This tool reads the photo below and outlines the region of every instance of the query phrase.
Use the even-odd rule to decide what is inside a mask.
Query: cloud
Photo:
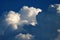
[[[16,38],[16,39],[21,40],[31,40],[34,36],[28,33],[26,34],[24,34],[21,33],[17,35]]]
[[[15,12],[15,11],[9,11],[8,14],[6,15],[5,20],[7,24],[8,27],[8,29],[9,27],[12,27],[12,29],[14,29],[17,30],[19,27],[20,27],[25,24],[25,25],[32,25],[32,26],[35,26],[37,24],[37,21],[38,21],[38,23],[40,23],[40,27],[39,28],[41,27],[42,29],[40,29],[41,31],[40,32],[41,33],[41,36],[45,37],[45,39],[48,39],[50,36],[51,38],[55,36],[56,33],[56,31],[53,30],[56,30],[57,28],[56,29],[52,29],[56,27],[56,22],[57,22],[57,25],[60,21],[57,21],[57,19],[59,19],[56,14],[59,14],[60,13],[60,6],[59,6],[60,4],[54,4],[54,5],[50,5],[46,11],[46,12],[42,12],[42,10],[40,8],[28,7],[28,6],[24,6],[21,8],[21,10],[19,10],[19,12]],[[26,34],[21,33],[16,35],[16,40],[31,40],[34,36],[28,33]],[[38,18],[39,20],[36,20],[36,17],[38,15],[39,12],[42,12],[41,15],[40,14]],[[21,30],[21,29],[18,29]],[[50,33],[50,32],[52,32]],[[9,35],[8,33],[7,33]],[[59,24],[60,25],[60,24]],[[57,26],[58,27],[58,26]],[[59,26],[60,27],[60,26]],[[11,29],[10,30],[11,30]],[[9,31],[9,30],[8,30]],[[3,33],[3,32],[2,32]],[[14,33],[13,33],[14,34]],[[39,35],[39,34],[38,35]]]
[[[56,39],[55,37],[55,40],[60,40],[60,29],[56,30],[58,31],[58,35]]]
[[[60,14],[60,4],[53,4],[55,5],[51,5],[48,7],[52,9],[50,10],[49,8],[50,12],[51,10],[55,11]]]
[[[6,15],[6,19],[5,19],[8,25],[13,25],[11,26],[15,28],[13,29],[17,29],[17,27],[20,21],[20,14],[17,13],[13,11],[9,11],[7,17]]]
[[[58,29],[57,32],[60,32],[60,29]]]
[[[7,13],[3,14],[4,16],[3,15],[0,21],[1,21],[0,24],[1,27],[0,27],[0,31],[1,32],[0,35],[4,36],[1,38],[0,39],[6,39],[6,40],[9,40],[10,37],[12,39],[11,37],[12,37],[19,34],[21,39],[21,40],[23,39],[30,40],[31,38],[33,38],[32,36],[34,36],[28,33],[27,34],[22,34],[22,33],[20,33],[21,32],[24,31],[24,28],[23,27],[24,27],[24,25],[32,25],[32,26],[35,26],[37,24],[36,17],[38,15],[39,12],[42,12],[42,10],[40,8],[35,8],[35,7],[28,7],[28,6],[23,6],[21,9],[22,9],[17,12],[11,10],[11,11],[7,12]],[[17,37],[17,39],[20,39]],[[24,37],[24,36],[26,36]],[[23,29],[23,30],[22,29]],[[20,33],[20,34],[19,33]]]
[[[37,24],[36,17],[40,11],[41,13],[42,11],[42,10],[38,8],[31,7],[25,6],[23,6],[19,12],[9,11],[8,14],[7,14],[5,19],[9,27],[10,24],[12,27],[12,28],[17,29],[18,29],[18,25],[21,25],[19,26],[26,24],[35,26]]]
[[[21,15],[21,19],[24,20],[25,20],[29,23],[26,24],[30,24],[34,26],[37,24],[36,17],[40,11],[41,12],[43,11],[41,9],[32,7],[24,6],[20,11]]]

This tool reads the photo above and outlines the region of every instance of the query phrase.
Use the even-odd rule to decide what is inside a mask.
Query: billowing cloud
[[[8,25],[13,25],[11,26],[15,28],[13,29],[17,29],[17,27],[20,21],[20,14],[17,13],[13,11],[9,11],[7,16],[6,17],[6,21]]]
[[[13,11],[9,11],[7,15],[6,14],[6,19],[5,19],[8,25],[12,25],[13,28],[16,29],[18,28],[18,24],[19,25],[29,24],[35,26],[37,24],[36,17],[40,11],[41,12],[43,11],[41,9],[32,7],[25,6],[22,8],[21,9],[18,13]]]
[[[28,33],[26,34],[19,33],[21,34],[18,34],[15,38],[19,40],[29,40],[33,39],[34,36]]]
[[[38,15],[39,12],[42,12],[42,10],[40,8],[28,7],[28,6],[23,6],[21,9],[21,10],[19,10],[18,12],[12,11],[12,10],[6,13],[6,14],[4,14],[4,16],[3,15],[0,21],[1,21],[0,24],[1,27],[0,27],[0,31],[1,33],[0,33],[0,36],[4,36],[1,38],[0,39],[5,39],[6,38],[6,40],[9,40],[10,38],[12,39],[11,37],[15,37],[15,36],[17,37],[17,39],[25,40],[26,39],[26,40],[31,40],[33,38],[33,35],[29,34],[28,32],[27,34],[22,34],[22,33],[19,33],[25,30],[23,27],[24,27],[24,25],[32,25],[32,26],[35,26],[37,24],[36,17]],[[21,29],[24,29],[24,30]],[[2,21],[1,21],[2,20]],[[17,36],[16,36],[17,35]],[[18,35],[19,35],[19,36]]]
[[[35,26],[37,24],[37,21],[38,21],[38,22],[40,25],[39,25],[40,27],[38,27],[43,29],[40,29],[41,30],[39,33],[41,33],[41,34],[39,34],[37,33],[37,35],[39,35],[40,36],[41,35],[41,39],[44,39],[45,38],[45,39],[50,39],[51,38],[51,40],[53,40],[55,38],[55,36],[57,33],[56,33],[57,27],[59,26],[60,27],[59,25],[60,25],[59,23],[60,23],[60,19],[59,19],[60,17],[58,18],[58,16],[56,14],[60,14],[60,4],[54,4],[54,5],[50,5],[48,8],[45,12],[42,12],[42,10],[38,8],[34,8],[34,7],[23,6],[19,12],[11,11],[8,12],[8,14],[6,16],[5,20],[8,25],[8,29],[9,27],[12,27],[13,29],[16,29],[17,31],[21,30],[21,29],[17,30],[19,26],[20,27],[22,25],[26,24],[26,25],[32,25],[32,26]],[[27,34],[19,33],[19,34],[16,34],[16,40],[31,40],[34,36],[28,33]],[[36,20],[36,17],[38,15],[39,12],[42,12],[41,14],[40,13],[38,18],[39,20]],[[59,40],[59,38],[60,36],[55,39]],[[13,35],[14,33],[12,33]],[[58,26],[56,27],[56,26]],[[7,29],[9,31],[9,30]],[[9,34],[7,33],[9,35]],[[11,30],[11,29],[10,29]],[[3,32],[2,32],[3,33]],[[10,36],[11,37],[11,36]]]
[[[32,7],[25,6],[20,10],[21,16],[22,21],[23,20],[25,20],[29,23],[27,24],[30,24],[34,26],[37,24],[36,17],[40,11],[41,12],[43,11],[41,9]]]

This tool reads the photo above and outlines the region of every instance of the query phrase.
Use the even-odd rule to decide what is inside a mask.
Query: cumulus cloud
[[[20,11],[21,15],[21,19],[24,20],[26,20],[28,25],[29,24],[30,24],[34,26],[37,24],[36,17],[40,11],[41,12],[43,11],[41,9],[32,7],[24,6]]]
[[[20,14],[17,13],[13,11],[9,11],[7,17],[6,15],[6,19],[5,19],[8,25],[13,25],[11,26],[15,28],[13,29],[17,29],[17,27],[20,21]]]
[[[42,12],[42,10],[40,8],[28,7],[28,6],[23,6],[20,11],[17,12],[14,11],[10,11],[6,13],[6,15],[4,14],[4,17],[2,16],[2,19],[0,20],[1,22],[0,24],[1,27],[0,28],[1,30],[0,31],[1,33],[0,33],[0,36],[2,35],[2,38],[0,38],[0,39],[6,39],[6,40],[9,40],[10,38],[12,39],[11,37],[13,37],[14,36],[15,37],[15,35],[18,35],[16,36],[16,40],[19,39],[19,40],[31,40],[33,38],[33,35],[29,34],[28,32],[27,34],[23,34],[19,32],[22,32],[23,30],[21,31],[21,29],[23,29],[23,27],[24,25],[32,25],[32,26],[35,26],[37,24],[36,17],[38,15],[39,12]],[[2,21],[1,21],[2,20]],[[20,33],[20,34],[19,33]]]
[[[31,34],[28,33],[27,34],[22,34],[22,33],[20,33],[21,32],[25,30],[23,27],[24,27],[24,25],[32,25],[32,26],[35,26],[37,24],[36,17],[38,15],[39,12],[42,12],[42,10],[40,8],[35,8],[35,7],[28,7],[28,6],[23,6],[21,9],[22,9],[17,12],[11,10],[11,11],[7,12],[6,14],[3,14],[4,16],[2,16],[1,20],[0,20],[0,25],[1,27],[0,27],[0,31],[1,33],[0,33],[0,37],[3,36],[2,38],[0,38],[0,39],[3,39],[6,38],[6,40],[9,40],[10,37],[12,39],[11,37],[15,36],[15,35],[18,35],[18,33],[20,33],[19,35],[20,35],[20,38],[18,38],[19,36],[17,36],[17,39],[20,39],[23,40],[23,39],[30,40],[34,37]],[[8,37],[9,36],[9,37]]]
[[[41,13],[42,11],[42,10],[38,8],[31,7],[25,6],[24,5],[22,9],[21,7],[21,9],[18,13],[13,11],[9,11],[8,14],[7,14],[5,19],[9,27],[9,25],[12,25],[13,28],[16,29],[18,28],[18,24],[19,25],[29,24],[35,26],[37,24],[36,17],[40,11]]]
[[[9,11],[8,14],[6,16],[5,20],[8,25],[10,27],[12,26],[13,29],[18,29],[18,27],[20,27],[20,26],[25,24],[27,25],[28,24],[28,25],[32,25],[35,26],[37,24],[36,16],[38,15],[39,12],[42,12],[42,10],[38,8],[34,8],[34,7],[23,6],[19,12],[15,12],[15,11]],[[55,24],[57,22],[58,24],[60,21],[58,21],[58,22],[56,21],[58,18],[56,19],[56,15],[54,13],[56,13],[57,12],[58,15],[60,13],[60,4],[54,4],[54,5],[51,5],[48,7],[48,10],[46,11],[46,15],[45,12],[41,13],[43,15],[39,16],[40,18],[39,18],[40,27],[42,27],[42,29],[41,32],[40,32],[42,36],[46,37],[46,38],[49,38],[49,37],[54,37],[55,34],[55,31],[53,31],[53,30],[56,30],[56,29],[53,29],[53,27],[56,27],[54,26]],[[31,40],[34,36],[28,33],[27,34],[23,34],[23,33],[18,34],[16,37],[17,40]],[[51,32],[51,34],[47,32]],[[56,39],[60,39],[58,37]],[[50,31],[51,28],[52,32]],[[40,19],[42,19],[40,20]],[[45,29],[47,29],[45,30]],[[42,32],[42,31],[44,31]],[[45,34],[44,33],[45,32]],[[45,34],[47,34],[45,35]],[[60,24],[59,25],[60,25]],[[3,32],[2,32],[3,33]],[[53,32],[54,32],[54,33]],[[39,35],[39,34],[38,34]],[[59,37],[60,37],[60,36]]]
[[[26,34],[24,34],[21,33],[17,35],[16,38],[16,39],[21,40],[31,40],[34,36],[28,33]]]

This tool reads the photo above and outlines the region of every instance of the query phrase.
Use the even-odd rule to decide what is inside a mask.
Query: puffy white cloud
[[[4,26],[5,29],[3,31],[1,34],[3,33],[5,35],[5,34],[8,34],[9,35],[10,32],[17,30],[18,32],[19,30],[24,29],[22,27],[25,24],[25,25],[32,25],[32,26],[35,26],[37,24],[36,17],[38,15],[39,12],[42,12],[42,10],[38,8],[34,8],[34,7],[23,6],[19,12],[15,12],[15,11],[9,11],[6,16],[4,16],[4,20],[3,23],[5,23],[7,27]],[[32,35],[28,33],[27,34],[22,34],[22,33],[19,34],[16,37],[17,40],[30,40],[35,36]],[[18,28],[21,28],[21,29]],[[3,25],[3,24],[2,25]],[[3,32],[4,32],[4,33]],[[14,32],[13,32],[14,33]],[[7,35],[6,36],[7,36]]]
[[[30,24],[34,26],[37,24],[36,17],[40,11],[41,12],[43,11],[41,9],[32,7],[24,6],[20,11],[21,15],[21,19],[24,20],[26,20],[28,24]]]
[[[38,8],[31,7],[25,6],[24,5],[22,9],[21,7],[20,13],[19,11],[18,13],[13,11],[9,11],[7,15],[6,14],[6,19],[5,19],[8,25],[12,25],[13,28],[16,29],[18,28],[18,24],[19,25],[29,24],[35,26],[37,24],[36,17],[40,11],[41,13],[42,11],[42,10]]]
[[[20,21],[20,14],[17,13],[13,11],[9,11],[7,16],[6,17],[6,21],[8,25],[13,25],[11,26],[15,28],[13,29],[17,29],[17,27]]]
[[[26,34],[24,34],[21,33],[17,35],[16,38],[16,39],[23,40],[31,40],[34,36],[28,33]]]

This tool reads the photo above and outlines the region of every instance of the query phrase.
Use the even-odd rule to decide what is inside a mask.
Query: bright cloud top
[[[18,23],[19,25],[20,19],[20,14],[13,12],[15,11],[10,11],[7,16],[6,19],[6,23],[7,21],[8,25],[12,25],[16,30],[17,28]]]
[[[27,24],[30,24],[34,26],[38,23],[36,21],[36,17],[40,11],[41,12],[43,11],[41,9],[32,7],[24,6],[20,11],[21,15],[21,19],[24,20],[25,20],[29,23]]]
[[[22,8],[21,9],[19,13],[17,13],[13,11],[9,11],[7,16],[6,17],[6,21],[8,25],[12,25],[14,29],[17,29],[18,27],[18,25],[29,24],[35,26],[37,24],[36,17],[40,11],[41,12],[43,11],[41,9],[32,7],[25,6]]]
[[[15,37],[20,40],[31,40],[34,36],[28,33],[26,34],[19,33],[21,34],[19,34]]]

